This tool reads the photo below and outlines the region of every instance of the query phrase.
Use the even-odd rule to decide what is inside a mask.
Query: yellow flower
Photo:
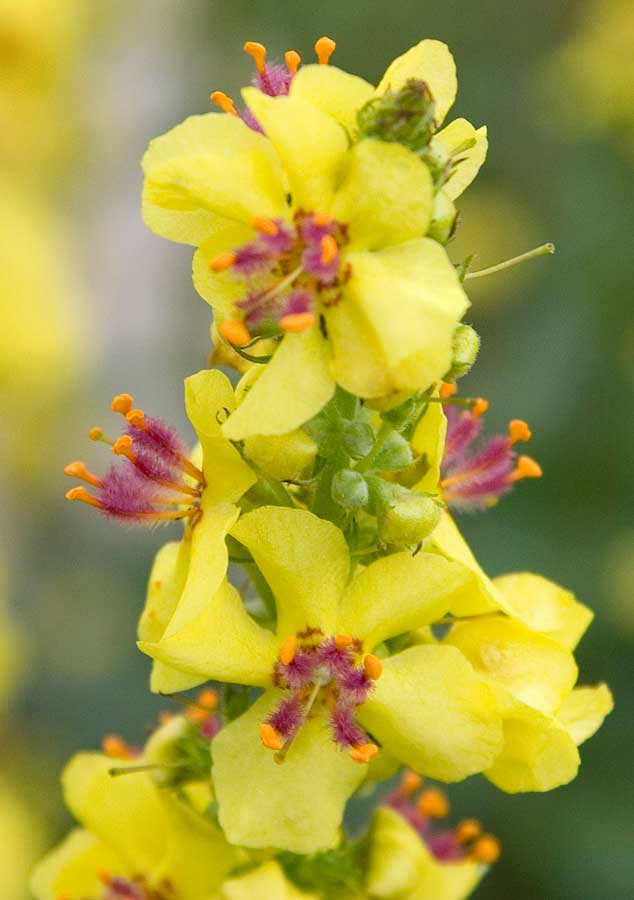
[[[249,616],[236,589],[224,582],[197,615],[156,642],[141,641],[141,650],[199,682],[209,678],[267,689],[248,711],[224,728],[212,744],[214,780],[221,824],[230,841],[252,847],[276,846],[303,854],[336,845],[344,803],[365,776],[365,765],[378,750],[360,726],[366,727],[391,756],[432,777],[453,782],[490,767],[501,747],[499,715],[495,699],[460,653],[448,646],[416,646],[388,656],[383,641],[437,620],[470,588],[472,576],[464,567],[446,562],[437,554],[402,552],[377,560],[350,580],[351,560],[342,532],[305,510],[263,506],[242,516],[229,533],[247,549],[272,592],[277,610],[276,632],[261,627]]]
[[[214,900],[260,900],[320,900],[319,894],[302,892],[289,881],[279,864],[274,859],[245,874],[238,875],[226,880]]]
[[[80,825],[37,866],[30,886],[36,900],[84,900],[88,897],[110,896],[109,889],[116,896],[147,896],[161,900],[208,900],[234,866],[244,858],[244,854],[229,845],[218,828],[196,810],[211,798],[205,785],[189,787],[185,798],[158,788],[148,773],[138,772],[113,777],[109,773],[114,761],[106,755],[83,752],[74,757],[64,771],[62,782],[66,803]]]
[[[23,900],[27,895],[28,872],[41,850],[43,844],[42,827],[31,812],[25,807],[22,794],[17,786],[6,781],[3,777],[0,781],[0,831],[2,838],[0,845],[0,896],[5,900]]]
[[[256,325],[272,318],[281,324],[283,339],[244,403],[224,426],[225,436],[235,439],[255,434],[287,434],[319,411],[331,397],[336,383],[360,397],[375,398],[426,388],[450,369],[453,330],[469,304],[443,246],[426,236],[434,211],[434,187],[428,166],[404,145],[365,137],[351,145],[345,128],[361,105],[376,94],[372,87],[354,76],[325,66],[307,66],[295,76],[288,96],[269,96],[254,87],[243,92],[250,111],[267,135],[258,134],[232,113],[194,116],[151,143],[143,161],[145,223],[162,236],[199,246],[194,261],[194,282],[201,295],[212,304],[223,335],[236,346],[250,340],[242,321]],[[415,77],[428,80],[441,120],[455,97],[455,66],[445,45],[428,40],[393,62],[376,92],[377,96]],[[448,157],[467,141],[475,140],[445,188],[457,195],[475,175],[485,155],[485,135],[459,119],[435,136],[437,151]]]

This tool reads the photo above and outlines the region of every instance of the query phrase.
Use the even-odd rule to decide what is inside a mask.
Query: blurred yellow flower
[[[43,838],[41,825],[26,807],[17,787],[9,784],[3,777],[0,781],[0,833],[2,837],[0,841],[0,895],[3,900],[23,900],[27,895],[27,885],[29,872],[42,848]]]

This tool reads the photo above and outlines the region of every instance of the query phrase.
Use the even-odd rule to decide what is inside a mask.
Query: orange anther
[[[300,65],[301,61],[301,56],[297,52],[293,50],[286,51],[284,58],[286,65],[289,71],[294,74],[296,73]]]
[[[473,847],[472,852],[473,857],[480,862],[490,864],[494,863],[499,859],[501,851],[500,841],[495,836],[488,834],[483,834],[477,841]]]
[[[122,455],[127,457],[130,461],[134,461],[135,457],[132,448],[133,443],[132,438],[128,435],[121,435],[114,443],[112,447],[112,452],[116,455]]]
[[[98,871],[98,878],[104,885],[109,886],[112,881],[112,875],[108,870],[102,869]]]
[[[264,71],[265,67],[266,54],[267,52],[265,46],[260,43],[252,41],[246,41],[243,47],[244,51],[253,58],[257,69],[260,74]]]
[[[251,223],[253,229],[268,235],[273,236],[277,235],[279,229],[276,223],[271,218],[259,216],[254,216]]]
[[[336,48],[336,42],[327,36],[323,36],[317,40],[314,48],[317,55],[318,61],[320,65],[328,64],[329,61]]]
[[[421,776],[411,770],[407,770],[403,775],[400,788],[402,793],[409,797],[418,790],[422,784],[422,780]]]
[[[313,220],[314,224],[318,227],[325,227],[332,223],[332,216],[328,213],[324,212],[314,213]]]
[[[381,676],[383,669],[383,664],[379,658],[372,654],[367,654],[363,660],[364,669],[367,676],[372,680],[376,680]]]
[[[518,457],[515,469],[511,476],[511,480],[514,481],[526,478],[539,478],[543,474],[541,466],[529,456],[523,455]]]
[[[484,414],[487,410],[489,405],[487,400],[480,397],[475,400],[471,408],[471,412],[474,418],[478,418]]]
[[[474,819],[465,819],[460,822],[456,828],[455,832],[456,838],[460,844],[470,843],[482,834],[482,830],[480,822]]]
[[[338,254],[338,245],[333,236],[328,234],[323,236],[321,239],[321,253],[320,260],[323,265],[328,265],[335,260]]]
[[[449,811],[449,803],[444,792],[437,788],[430,787],[423,792],[419,798],[417,803],[417,807],[421,814],[430,818],[442,818],[448,815]]]
[[[209,265],[210,270],[214,272],[220,272],[232,267],[234,264],[236,259],[235,254],[230,251],[222,253],[212,261]]]
[[[315,319],[314,313],[309,312],[285,315],[280,321],[280,326],[284,331],[296,333],[303,331],[313,326]]]
[[[133,397],[129,394],[123,393],[114,396],[111,402],[111,409],[115,412],[125,415],[129,412],[133,404]]]
[[[90,440],[97,441],[104,439],[104,434],[101,428],[97,426],[93,426],[89,431],[88,435]]]
[[[219,107],[224,112],[235,116],[239,115],[236,110],[232,99],[222,91],[215,91],[210,94],[211,101]]]
[[[336,646],[339,650],[343,650],[347,648],[353,644],[353,639],[350,635],[346,634],[340,634],[335,637],[335,642]]]
[[[215,710],[218,704],[218,695],[216,691],[210,688],[200,691],[196,701],[198,706],[202,707],[209,712]]]
[[[458,389],[457,384],[451,383],[443,382],[440,387],[439,394],[440,398],[444,400],[456,394]]]
[[[80,501],[97,508],[103,508],[103,504],[99,500],[88,493],[84,487],[74,487],[65,493],[65,498],[70,501]]]
[[[101,486],[101,480],[87,469],[84,463],[80,461],[76,461],[68,464],[64,469],[64,473],[72,477],[76,477],[81,479],[92,485],[97,487]]]
[[[118,734],[109,734],[104,736],[102,743],[102,748],[105,755],[111,758],[118,759],[130,759],[132,755],[128,746],[124,740]]]
[[[524,420],[514,419],[509,424],[508,430],[509,438],[512,444],[519,442],[528,442],[532,436],[532,433],[528,425]]]
[[[283,745],[282,739],[274,727],[267,723],[261,723],[259,730],[259,734],[263,744],[269,749],[277,751],[281,750]]]
[[[374,742],[361,745],[355,745],[349,750],[348,754],[354,761],[362,763],[368,763],[378,752],[378,746]]]
[[[239,346],[249,343],[250,339],[250,335],[247,328],[244,323],[233,320],[224,320],[219,327],[219,332],[224,339],[232,345]]]
[[[142,428],[144,423],[145,417],[144,411],[140,409],[131,409],[126,415],[126,419],[128,422],[130,424],[137,427]]]
[[[164,726],[174,719],[174,714],[168,711],[163,711],[159,713],[158,718],[160,725]]]
[[[281,646],[279,654],[279,659],[283,665],[289,665],[295,657],[298,643],[296,635],[289,635],[284,641]]]

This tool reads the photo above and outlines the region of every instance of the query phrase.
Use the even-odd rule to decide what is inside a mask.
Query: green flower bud
[[[439,505],[433,498],[420,494],[404,490],[399,496],[395,497],[393,501],[387,504],[378,516],[379,536],[382,541],[389,544],[405,545],[416,544],[425,539],[435,528],[440,520],[441,510]]]
[[[457,212],[453,202],[442,190],[437,193],[435,197],[431,223],[428,232],[428,237],[432,238],[442,244],[446,244],[453,233]]]
[[[150,772],[154,780],[160,787],[172,787],[187,781],[201,780],[208,778],[211,764],[209,746],[209,741],[201,736],[199,727],[183,716],[176,716],[156,730],[146,745],[144,762],[157,767]]]
[[[387,91],[382,95],[369,101],[359,111],[357,117],[360,138],[373,137],[384,141],[400,143],[419,155],[428,146],[435,129],[435,104],[427,85],[424,81],[417,79],[410,79],[397,92]]]
[[[453,337],[453,358],[451,368],[447,374],[445,380],[454,380],[463,377],[471,368],[476,360],[480,345],[480,339],[478,333],[470,326],[465,324],[461,324],[456,327]]]
[[[331,495],[334,501],[346,509],[360,509],[367,505],[369,500],[369,492],[367,483],[362,474],[350,469],[343,469],[336,473],[333,478],[331,484]]]
[[[393,431],[388,437],[376,455],[373,460],[372,466],[375,470],[382,471],[398,471],[399,469],[406,468],[412,464],[413,460],[413,454],[409,442],[397,432]]]
[[[374,445],[375,439],[375,432],[369,424],[359,421],[345,423],[342,435],[343,446],[352,459],[360,459],[368,455]]]
[[[403,431],[414,422],[420,413],[421,405],[421,395],[417,394],[410,397],[400,404],[392,408],[381,413],[381,418],[392,426],[396,431]]]

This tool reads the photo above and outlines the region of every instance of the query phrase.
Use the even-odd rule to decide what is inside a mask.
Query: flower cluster
[[[315,44],[319,64],[302,66],[296,51],[285,54],[286,67],[268,63],[264,46],[246,42],[258,69],[241,110],[221,91],[211,95],[222,111],[193,117],[152,142],[144,158],[144,219],[159,235],[195,245],[194,285],[213,308],[221,358],[242,373],[236,387],[218,370],[205,369],[185,381],[185,406],[199,443],[193,450],[170,426],[135,407],[130,394],[117,394],[111,408],[125,419],[123,435],[110,440],[99,427],[89,433],[120,457],[102,478],[76,460],[64,471],[86,483],[67,494],[126,524],[181,522],[182,537],[161,547],[151,572],[137,646],[152,659],[151,689],[189,703],[188,714],[166,719],[143,749],[110,735],[103,755],[79,755],[63,776],[67,803],[83,826],[40,866],[33,880],[37,900],[234,900],[238,898],[466,898],[499,854],[499,842],[471,818],[447,828],[448,800],[438,787],[420,787],[423,776],[450,783],[480,773],[505,792],[547,791],[573,779],[579,766],[578,746],[599,728],[612,703],[607,686],[580,687],[573,653],[593,614],[567,590],[538,575],[517,572],[490,580],[478,563],[449,513],[490,509],[522,479],[541,476],[539,463],[514,448],[532,437],[528,424],[513,418],[506,434],[482,437],[486,400],[459,394],[456,381],[473,366],[480,344],[474,329],[460,321],[469,305],[463,286],[469,265],[453,266],[445,248],[455,226],[454,201],[475,177],[486,156],[486,132],[460,118],[441,128],[456,93],[455,65],[446,45],[426,39],[392,63],[377,87],[329,65],[335,42],[323,37]],[[352,840],[341,829],[347,801],[399,773],[408,770],[377,810],[364,838]],[[207,686],[194,702],[180,693],[211,681],[221,686],[223,701]]]

